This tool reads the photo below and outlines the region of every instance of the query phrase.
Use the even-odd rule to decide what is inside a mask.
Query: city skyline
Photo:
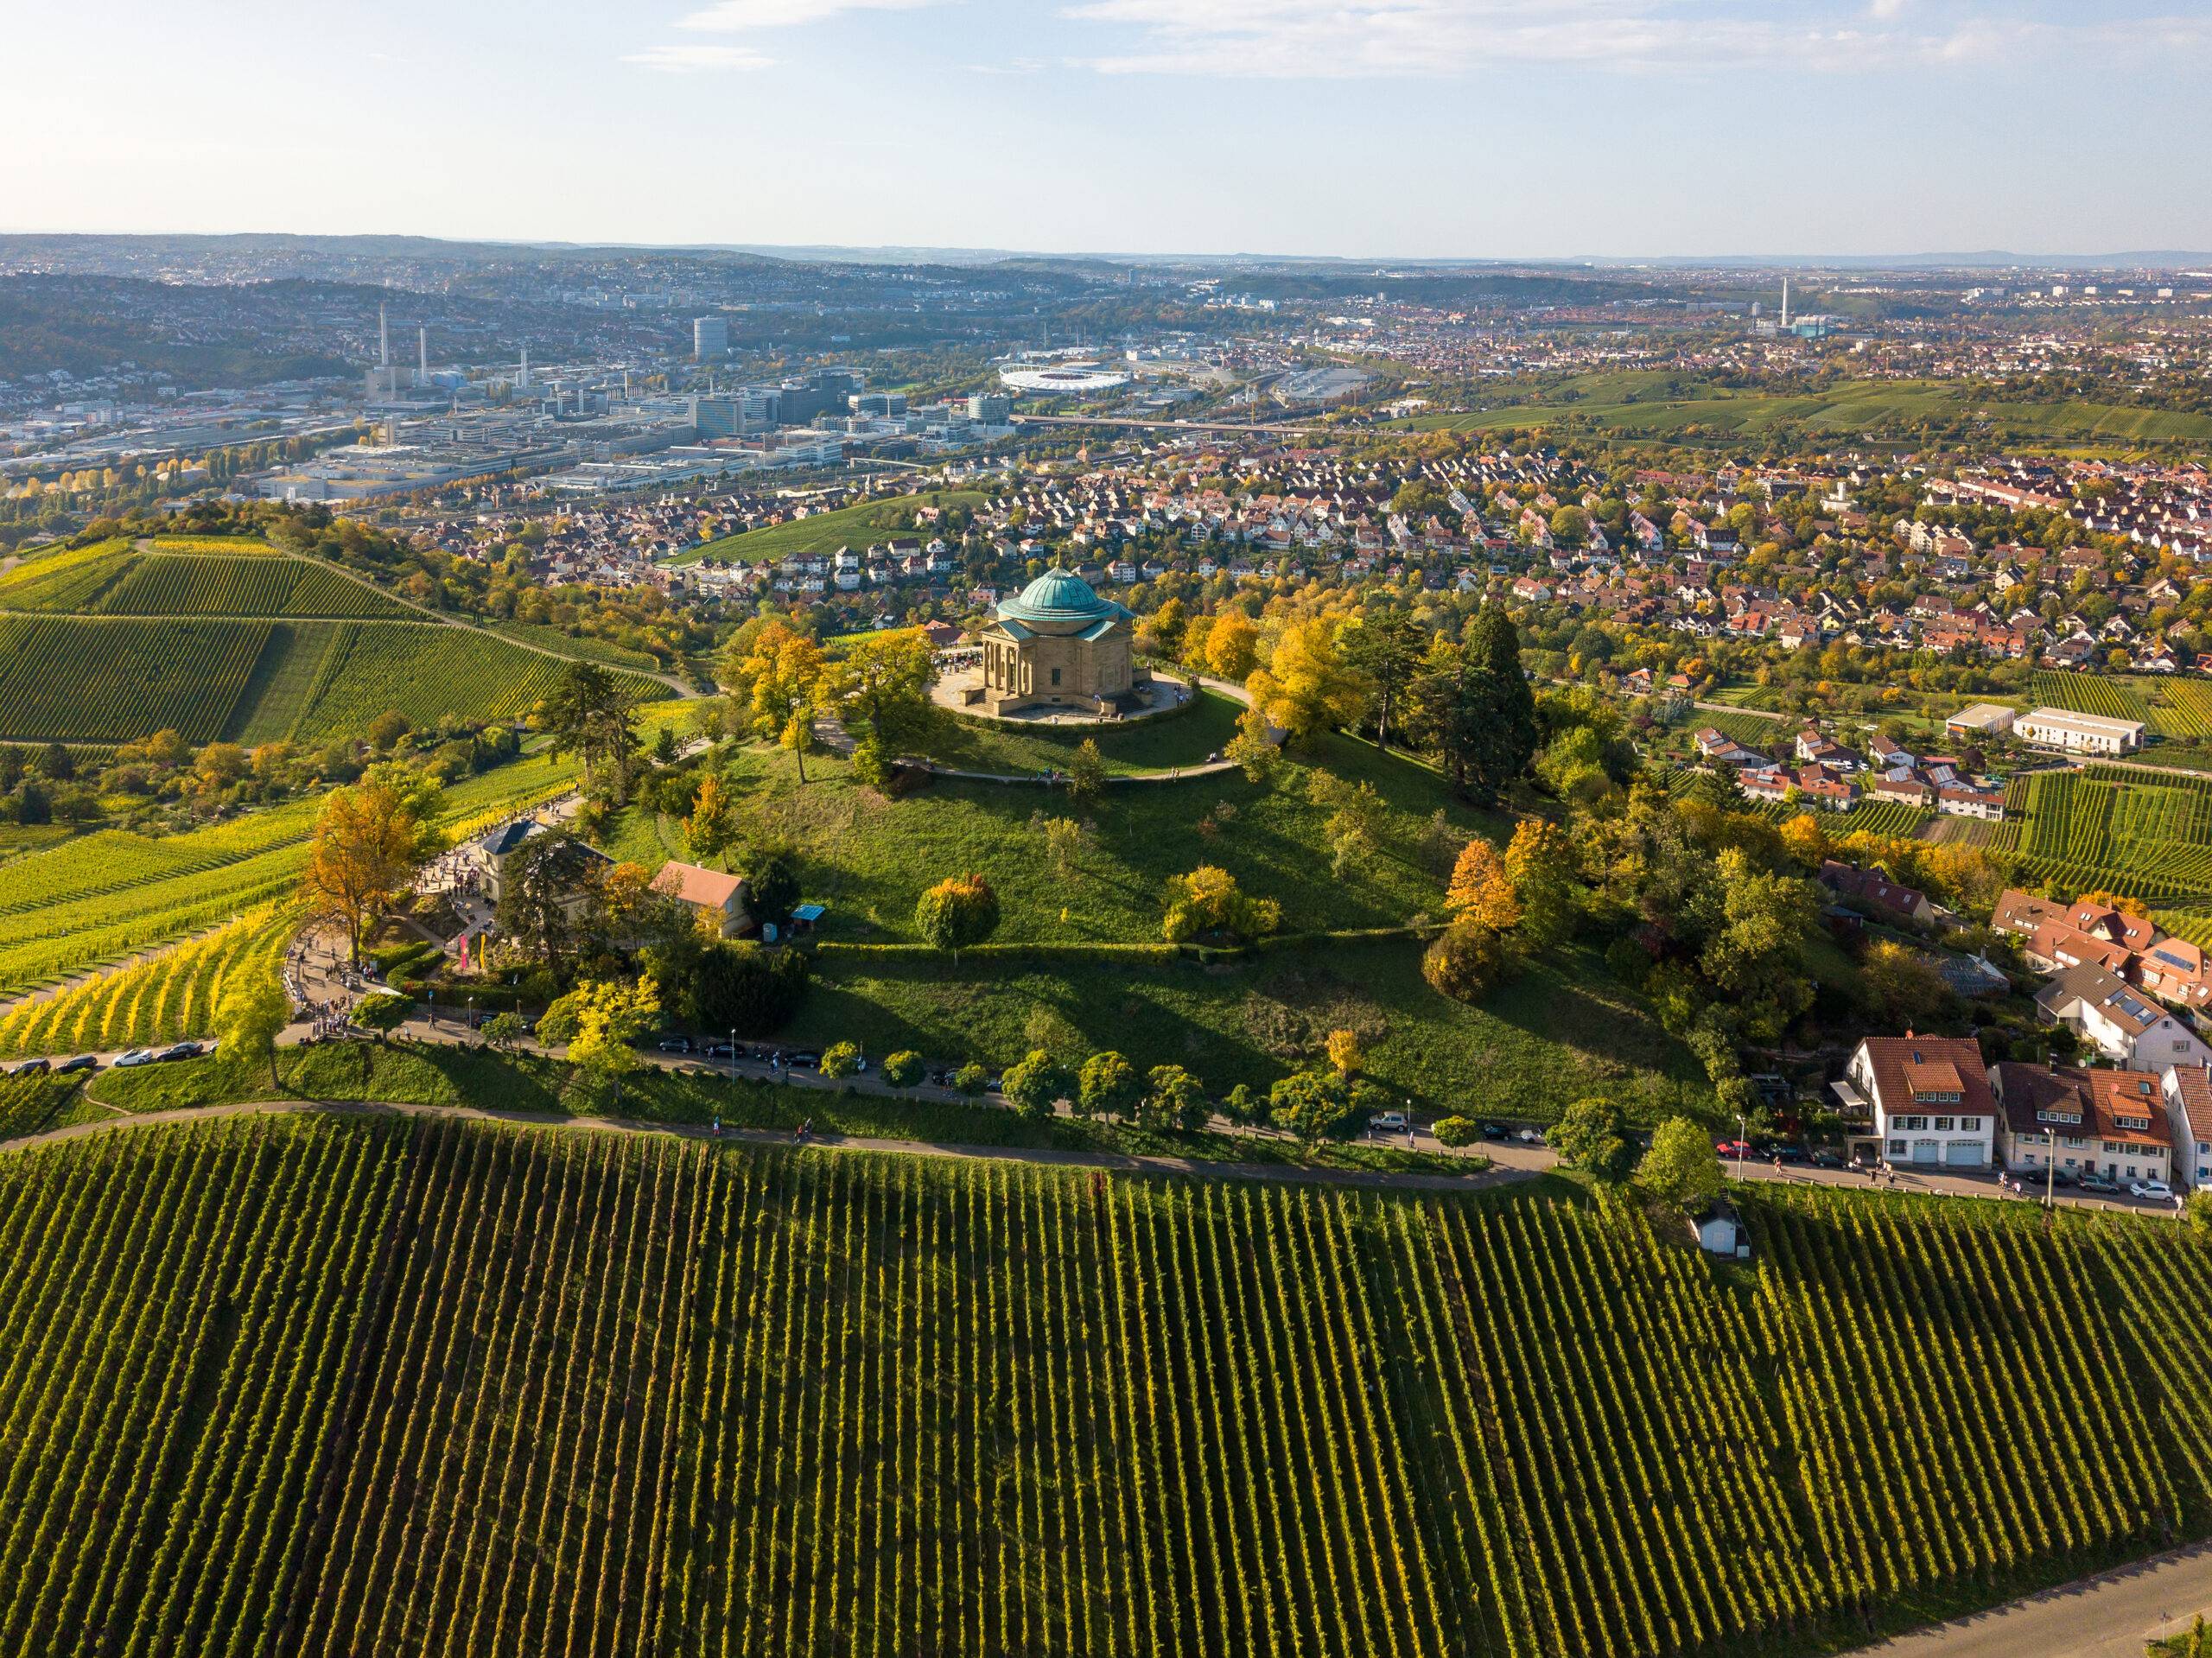
[[[398,0],[371,18],[315,6],[304,24],[250,4],[216,22],[116,0],[22,21],[0,83],[27,130],[56,135],[0,157],[5,231],[398,233],[518,242],[1041,250],[1402,258],[1863,257],[2007,248],[2025,255],[2212,248],[2212,206],[2193,186],[2212,157],[2196,107],[2212,22],[2126,0],[2071,7],[1898,0],[1785,8],[1769,0],[1094,0],[1041,9],[989,0],[684,0],[613,14],[565,0],[522,22],[508,8]],[[2130,92],[2088,121],[2075,111],[2083,74],[2125,75]]]

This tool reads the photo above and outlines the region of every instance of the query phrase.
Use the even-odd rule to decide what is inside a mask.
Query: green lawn
[[[1420,976],[1420,941],[1394,937],[1271,951],[1232,962],[969,956],[958,966],[925,956],[824,954],[817,985],[790,1034],[802,1041],[861,1040],[874,1055],[909,1048],[946,1060],[972,1057],[1002,1065],[1036,1046],[1074,1056],[1113,1048],[1141,1067],[1181,1063],[1218,1094],[1241,1081],[1258,1087],[1316,1062],[1330,1030],[1349,1027],[1363,1036],[1370,1078],[1424,1112],[1481,1113],[1548,1121],[1574,1099],[1605,1093],[1645,1121],[1710,1102],[1700,1068],[1589,950],[1562,951],[1478,1008],[1441,997]]]
[[[743,810],[760,832],[797,848],[806,898],[830,905],[825,937],[851,941],[912,943],[914,905],[925,887],[950,876],[980,872],[998,893],[1003,912],[997,943],[1148,943],[1159,940],[1164,881],[1207,861],[1229,868],[1250,892],[1282,901],[1287,931],[1389,927],[1440,915],[1455,843],[1432,834],[1434,813],[1458,834],[1509,834],[1510,826],[1451,801],[1433,774],[1415,763],[1332,736],[1312,753],[1343,778],[1373,781],[1387,804],[1378,851],[1341,877],[1332,874],[1325,827],[1332,812],[1309,798],[1310,765],[1286,765],[1273,785],[1253,785],[1238,772],[1109,789],[1088,810],[1039,787],[941,780],[895,802],[853,782],[847,765],[830,756],[810,758],[803,785],[788,754],[751,749],[741,761]],[[1094,828],[1067,876],[1052,867],[1035,819],[1061,814],[1084,819]]]
[[[709,556],[751,562],[804,554],[833,552],[849,544],[859,549],[897,533],[929,535],[901,529],[918,505],[976,507],[988,498],[978,491],[941,491],[862,502],[848,507],[719,539],[683,551],[669,562],[686,565]]]
[[[912,753],[961,769],[1021,776],[1067,767],[1084,740],[1096,740],[1107,771],[1117,774],[1200,765],[1234,739],[1243,705],[1220,693],[1205,689],[1186,712],[1090,730],[1006,725],[939,712],[925,738],[909,746]]]

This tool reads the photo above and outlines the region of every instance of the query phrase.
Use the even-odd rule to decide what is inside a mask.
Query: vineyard
[[[2031,696],[2038,706],[2049,706],[2094,715],[2149,723],[2150,711],[2139,694],[2127,683],[2106,677],[2071,671],[2038,670],[2032,676]]]
[[[107,1115],[98,1108],[85,1106],[79,1097],[80,1084],[77,1078],[27,1075],[0,1077],[0,1142],[49,1130],[86,1115],[97,1116]]]
[[[0,740],[117,744],[174,728],[190,742],[320,741],[334,735],[357,735],[376,715],[396,709],[418,728],[509,721],[524,716],[553,685],[564,660],[482,632],[419,618],[395,600],[321,564],[248,541],[163,537],[149,552],[121,540],[44,555],[0,577]],[[606,657],[606,650],[574,648],[570,655]],[[639,678],[637,691],[658,695],[658,686]],[[543,630],[560,650],[573,643]]]
[[[159,838],[105,829],[10,861],[0,880],[0,994],[35,987],[232,922],[244,912],[292,893],[321,802],[309,798],[206,828]],[[538,756],[520,759],[457,783],[445,792],[442,829],[459,839],[564,794],[575,785],[575,763]]]
[[[355,617],[404,616],[404,607],[368,588],[315,562],[273,555],[219,556],[141,555],[130,570],[91,607],[102,613],[207,617]]]
[[[90,979],[46,1000],[22,1004],[0,1020],[0,1058],[22,1055],[65,1055],[163,1043],[209,1034],[216,1006],[236,977],[275,976],[300,918],[288,907],[270,905],[154,958]]]
[[[2050,771],[2016,778],[2008,791],[2007,813],[2019,819],[2011,848],[2018,854],[2020,877],[2031,885],[2050,883],[2077,892],[2101,888],[2151,903],[2183,905],[2194,900],[2212,901],[2212,777],[2202,780],[2093,766],[2082,771]]]
[[[1785,760],[1790,756],[1799,727],[1788,721],[1764,716],[1754,713],[1726,714],[1701,708],[1692,716],[1691,729],[1711,727],[1738,743]]]
[[[2211,1382],[2212,1252],[2171,1224],[2069,1214],[2047,1234],[2028,1208],[1806,1192],[1749,1202],[1758,1264],[1717,1270],[1627,1207],[1522,1194],[1408,1197],[1238,1182],[1157,1181],[1009,1164],[728,1149],[665,1139],[328,1118],[263,1118],[107,1134],[0,1158],[0,1340],[9,1506],[0,1519],[0,1646],[142,1654],[624,1653],[1525,1655],[1807,1649],[2151,1550],[2212,1524]],[[2042,1410],[2054,1376],[2098,1410]]]

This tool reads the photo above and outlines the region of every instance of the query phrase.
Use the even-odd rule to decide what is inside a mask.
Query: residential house
[[[2037,996],[2037,1004],[2046,1017],[2073,1030],[2113,1063],[2161,1072],[2169,1066],[2198,1066],[2212,1064],[2212,1053],[2182,1016],[2169,1011],[2106,969],[2086,963],[2066,969]]]
[[[1892,1164],[1978,1169],[1991,1167],[1994,1154],[1996,1105],[1979,1047],[1974,1039],[1908,1035],[1862,1039],[1847,1068],[1847,1080],[1871,1109],[1884,1159]]]
[[[743,877],[672,860],[664,862],[651,881],[652,891],[683,903],[694,912],[703,929],[726,939],[750,931],[753,923],[748,909],[749,889]]]
[[[1815,879],[1841,900],[1859,905],[1892,921],[1933,924],[1942,912],[1923,893],[1897,882],[1879,870],[1862,870],[1830,859],[1821,864]]]
[[[2212,1185],[2212,1072],[2197,1066],[2168,1067],[2164,1075],[2162,1091],[2166,1108],[2167,1123],[2172,1151],[2171,1182],[2177,1191]]]
[[[1988,1077],[1999,1107],[1999,1150],[2005,1168],[2029,1177],[2044,1172],[2052,1165],[2077,1174],[2094,1172],[2119,1181],[2169,1178],[2171,1142],[2166,1098],[2158,1076],[2150,1071],[2040,1065],[2006,1061],[1992,1067]]]

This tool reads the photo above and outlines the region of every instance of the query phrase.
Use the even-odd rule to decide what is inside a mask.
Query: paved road
[[[1866,1649],[1884,1658],[2142,1658],[2148,1640],[2186,1631],[2194,1615],[2212,1613],[2212,1541],[2048,1591],[1985,1613],[1961,1618]]]

